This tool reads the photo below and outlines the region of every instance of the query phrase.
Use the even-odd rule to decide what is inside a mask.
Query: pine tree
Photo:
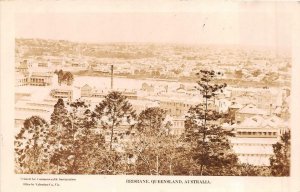
[[[116,138],[114,137],[115,131],[119,126],[125,123],[126,123],[130,124],[136,117],[135,111],[132,107],[132,106],[128,101],[126,97],[120,92],[114,91],[113,91],[104,97],[106,98],[96,106],[95,110],[98,120],[100,120],[102,125],[103,129],[109,129],[110,131],[110,142],[109,147],[111,151],[114,147],[112,146],[113,142]]]
[[[49,136],[49,141],[51,148],[51,160],[52,164],[54,164],[56,168],[55,173],[60,173],[60,164],[61,156],[59,156],[62,144],[63,143],[64,144],[65,135],[67,128],[69,125],[69,114],[64,102],[63,99],[60,98],[54,106],[54,109],[52,115],[51,113],[51,118]]]
[[[170,134],[170,129],[171,123],[166,117],[166,111],[157,107],[152,107],[144,110],[139,114],[138,121],[136,125],[136,132],[133,143],[132,148],[132,152],[136,157],[135,166],[135,170],[136,174],[165,175],[173,175],[174,173],[173,169],[177,159],[178,155],[177,144],[178,146],[178,138]]]
[[[159,168],[159,156],[162,146],[162,138],[166,135],[167,131],[163,125],[166,115],[165,111],[157,107],[148,108],[140,113],[138,117],[138,121],[136,125],[137,132],[134,140],[133,147],[133,153],[136,155],[135,170],[137,174],[147,174],[151,175],[154,174],[158,175],[160,173]]]
[[[203,98],[203,101],[199,104],[190,108],[186,117],[185,124],[185,132],[186,140],[190,145],[191,156],[197,163],[199,167],[195,169],[196,174],[205,175],[222,175],[226,174],[226,169],[230,169],[233,164],[237,163],[237,156],[232,152],[228,137],[233,135],[231,131],[224,130],[219,124],[222,115],[215,110],[213,101],[219,92],[226,87],[226,84],[213,84],[214,79],[218,74],[213,71],[206,70],[202,70],[196,75],[200,78],[197,82],[198,86],[196,87],[199,91]]]
[[[63,101],[59,100],[55,106],[54,111],[51,116],[51,122],[53,127],[51,136],[52,136],[54,140],[57,140],[55,149],[50,162],[58,167],[58,173],[75,174],[85,174],[94,172],[93,168],[97,162],[98,155],[104,147],[104,140],[103,136],[99,134],[95,131],[97,123],[95,113],[90,110],[88,105],[84,102],[79,100],[72,102],[68,104],[67,109],[63,105]],[[61,129],[55,129],[59,127]],[[61,116],[58,115],[61,113]]]
[[[18,166],[19,170],[15,170],[19,173],[26,174],[36,174],[47,173],[48,161],[49,155],[48,132],[48,124],[45,120],[38,116],[32,116],[24,121],[24,124],[20,131],[15,138],[15,142],[16,162]]]
[[[137,129],[139,132],[149,136],[152,135],[156,135],[160,133],[162,131],[163,127],[163,123],[166,117],[166,112],[158,107],[152,107],[145,110],[144,110],[139,114],[138,121],[136,125]]]

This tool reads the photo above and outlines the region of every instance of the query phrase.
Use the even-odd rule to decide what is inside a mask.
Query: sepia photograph
[[[239,23],[226,19],[235,17],[233,12],[227,13],[146,13],[50,14],[16,15],[15,64],[15,143],[16,173],[35,174],[92,174],[174,175],[247,176],[289,176],[290,160],[290,135],[289,118],[291,58],[290,41],[285,35],[288,29],[284,13],[277,13],[276,19],[268,17],[266,13],[247,12],[241,13]],[[240,30],[250,31],[254,35],[246,39]],[[258,21],[255,26],[247,26],[254,19]],[[169,34],[172,30],[179,33]]]
[[[214,182],[209,176],[234,176],[234,178],[291,178],[293,144],[291,138],[296,133],[291,129],[292,105],[292,73],[294,65],[294,40],[293,27],[295,15],[291,13],[290,2],[223,2],[219,4],[204,1],[199,8],[179,9],[162,7],[151,11],[146,11],[147,3],[137,9],[132,7],[119,11],[112,10],[73,11],[40,7],[33,11],[21,11],[13,13],[13,54],[12,73],[13,127],[8,127],[13,133],[13,173],[26,180],[26,175],[55,176],[59,177],[70,176],[74,178],[81,175],[96,176],[127,176],[125,182],[136,184],[182,184],[193,183],[210,184]],[[182,176],[198,180],[181,180]],[[185,5],[192,2],[178,1]],[[53,184],[39,184],[47,187]],[[144,179],[148,177],[155,180]]]

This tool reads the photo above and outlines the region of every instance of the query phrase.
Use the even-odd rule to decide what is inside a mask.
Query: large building
[[[237,155],[241,163],[247,163],[259,166],[267,166],[270,164],[269,159],[273,154],[273,149],[272,145],[279,141],[282,134],[288,130],[288,123],[276,116],[264,117],[257,115],[245,119],[242,123],[231,126],[236,131],[236,136],[230,139],[233,146],[233,150]]]
[[[46,62],[34,62],[25,60],[19,64],[16,68],[15,78],[15,86],[48,86],[52,85],[53,77],[53,72],[50,64]]]
[[[101,89],[93,88],[87,84],[85,84],[80,90],[81,97],[90,97],[99,98],[103,98],[108,94],[110,90],[108,89]],[[128,90],[124,89],[126,90],[117,90],[115,91],[119,91],[125,96],[129,99],[138,99],[137,91],[133,90]]]
[[[168,114],[172,116],[177,116],[177,117],[185,115],[187,113],[191,106],[198,104],[198,102],[193,100],[188,99],[190,98],[185,99],[173,98],[164,98],[166,97],[160,98],[158,96],[158,99],[160,103],[160,107],[166,111],[167,113]]]
[[[48,86],[52,84],[52,74],[50,73],[36,72],[34,72],[30,74],[28,78],[28,85],[35,86]]]
[[[60,86],[56,88],[51,90],[50,94],[53,98],[57,98],[58,100],[58,98],[67,99],[68,101],[72,101],[73,99],[73,92],[72,87],[66,86]]]

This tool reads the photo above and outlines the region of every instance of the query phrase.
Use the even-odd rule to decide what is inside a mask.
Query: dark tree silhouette
[[[63,70],[59,70],[57,73],[58,77],[58,84],[61,85],[61,82],[62,84],[64,74]]]
[[[61,83],[64,83],[68,85],[72,85],[72,84],[74,80],[74,76],[71,72],[67,71],[65,73],[62,69],[58,71],[56,69],[54,73],[57,74],[58,78],[58,84],[61,85]]]
[[[137,131],[132,146],[132,150],[136,157],[135,168],[135,174],[148,174],[152,175],[154,174],[158,175],[163,174],[172,174],[172,166],[175,148],[176,144],[175,139],[169,134],[170,124],[166,119],[166,111],[163,110],[157,107],[148,108],[140,113],[138,119],[136,126]]]
[[[33,116],[25,120],[24,124],[20,131],[15,138],[15,143],[16,161],[19,166],[17,172],[25,174],[39,174],[44,173],[48,171],[49,148],[48,139],[48,125],[46,121],[38,116]]]
[[[161,130],[163,125],[163,121],[164,121],[166,116],[166,112],[158,107],[154,107],[150,108],[146,108],[148,109],[142,111],[139,115],[137,124],[136,125],[138,131],[150,136],[151,135],[157,135],[157,133],[161,132]]]
[[[101,124],[104,129],[109,129],[110,131],[110,150],[112,150],[112,146],[114,139],[114,135],[115,129],[119,127],[122,123],[124,124],[125,122],[129,124],[130,122],[136,118],[135,110],[133,109],[131,104],[129,103],[127,99],[121,92],[113,91],[104,97],[106,98],[96,106],[95,111],[96,114],[98,119],[100,120]]]
[[[215,110],[212,102],[216,95],[226,87],[226,84],[214,84],[213,81],[217,74],[213,71],[202,70],[197,74],[199,78],[197,82],[198,86],[196,87],[203,97],[203,101],[199,104],[190,108],[186,117],[185,124],[185,131],[186,141],[190,143],[191,156],[192,156],[199,166],[199,170],[197,174],[204,175],[215,175],[226,174],[226,169],[230,169],[232,165],[237,163],[237,158],[231,149],[231,146],[229,142],[228,137],[233,135],[231,131],[225,130],[219,125],[219,121],[223,116]]]
[[[61,152],[61,143],[64,143],[65,139],[65,133],[69,124],[69,114],[64,102],[63,99],[60,98],[54,106],[54,109],[52,115],[51,113],[51,118],[49,136],[49,142],[52,148],[51,163],[55,165],[56,167],[55,173],[60,173],[60,165],[59,161],[61,156],[57,155]]]
[[[63,76],[63,81],[66,82],[67,85],[72,85],[73,81],[74,81],[74,77],[72,73],[68,71],[69,72],[66,72]]]
[[[58,173],[73,174],[82,174],[94,172],[93,167],[95,165],[98,155],[104,147],[104,137],[101,135],[96,133],[95,130],[97,124],[96,119],[95,113],[90,110],[88,105],[84,102],[79,100],[68,104],[67,109],[63,107],[63,101],[59,100],[55,107],[51,117],[51,122],[53,127],[51,132],[56,132],[56,134],[51,134],[51,136],[57,136],[52,139],[56,140],[55,149],[53,154],[51,158],[51,163],[58,167]],[[62,116],[56,115],[62,112]]]
[[[275,144],[273,144],[273,148],[274,154],[270,159],[270,163],[271,175],[276,176],[289,176],[290,174],[290,131],[286,131],[281,137],[281,140]]]

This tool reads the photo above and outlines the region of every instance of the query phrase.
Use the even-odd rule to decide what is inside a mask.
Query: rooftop
[[[252,104],[249,104],[245,106],[239,110],[238,109],[238,113],[249,114],[255,114],[262,115],[266,115],[268,114],[267,111],[264,110],[256,107],[256,106]]]
[[[263,117],[259,115],[258,115],[245,119],[240,125],[239,123],[238,128],[266,128],[268,127],[273,128],[277,128],[288,127],[288,122],[287,122],[280,118],[274,115],[275,116],[267,117]]]

